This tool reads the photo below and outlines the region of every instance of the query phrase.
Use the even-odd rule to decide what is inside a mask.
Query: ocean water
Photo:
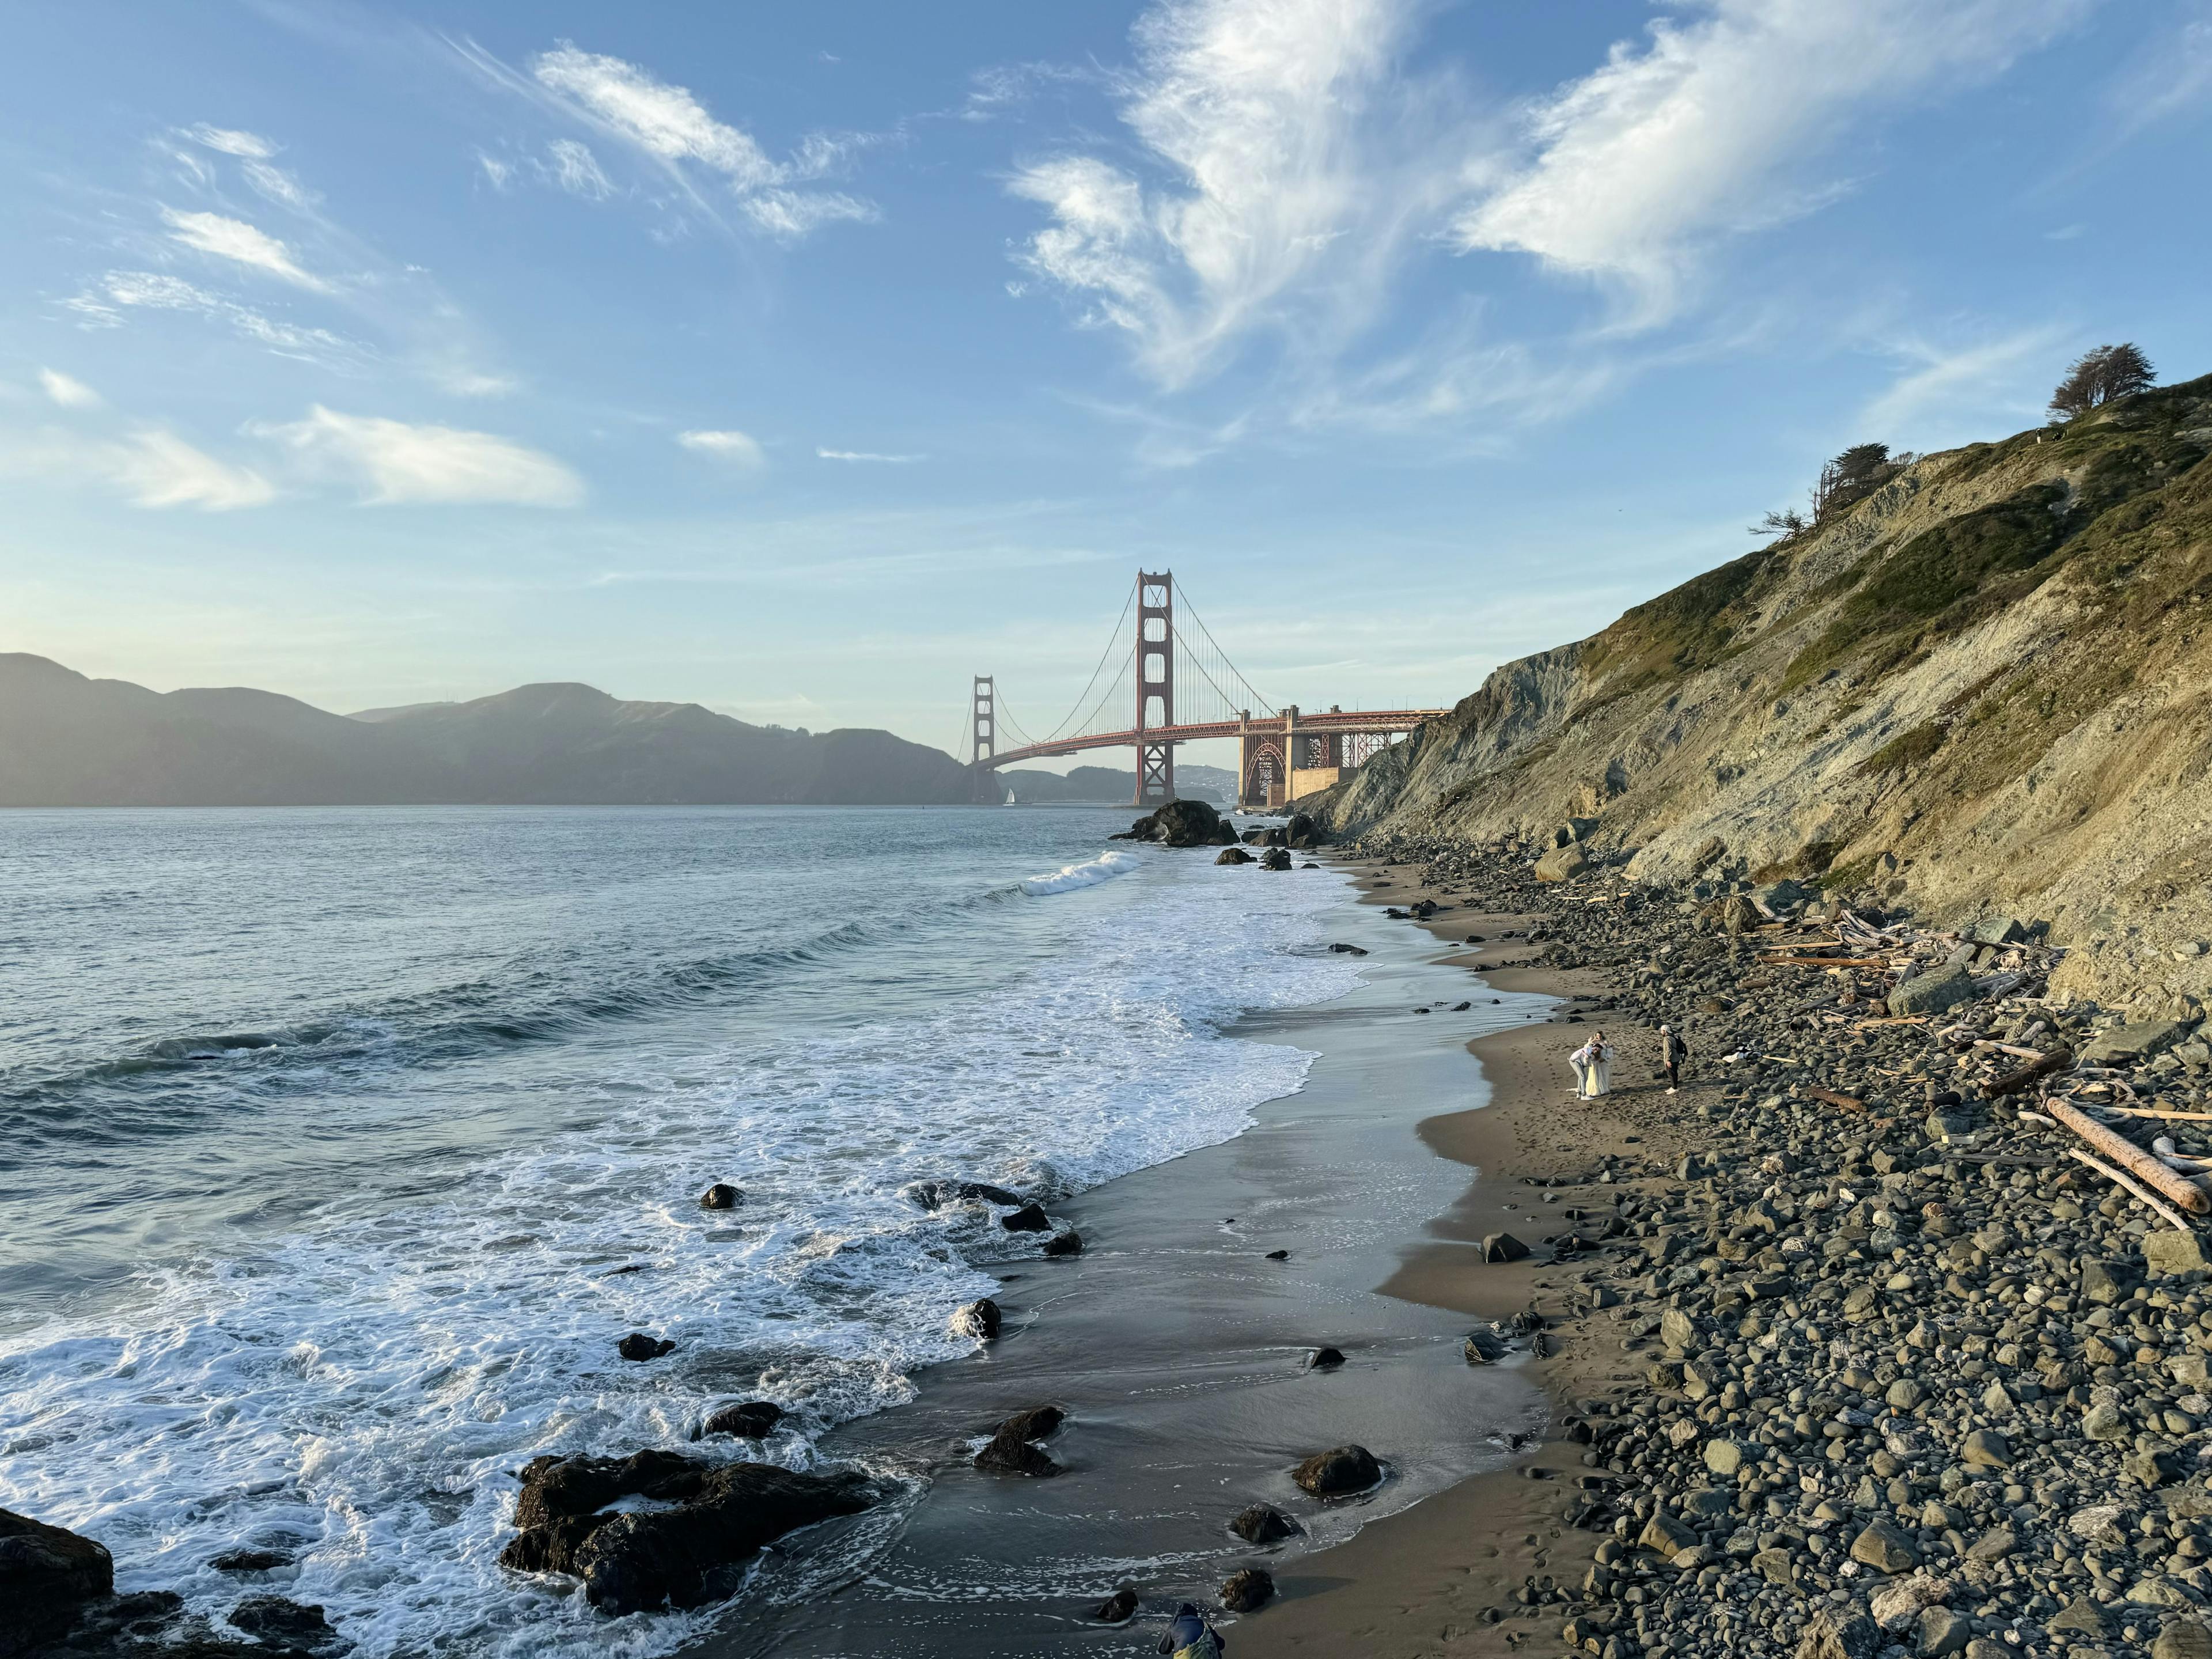
[[[1328,869],[1271,876],[1169,850],[1107,844],[1127,810],[334,809],[0,815],[0,1502],[108,1544],[123,1589],[172,1588],[211,1615],[259,1587],[319,1604],[364,1655],[670,1652],[713,1621],[714,1613],[606,1619],[498,1568],[520,1464],[535,1454],[681,1445],[716,1403],[764,1396],[793,1412],[764,1455],[805,1468],[827,1429],[911,1399],[917,1369],[970,1350],[946,1316],[995,1284],[988,1268],[1037,1250],[974,1205],[924,1212],[900,1189],[945,1176],[1066,1194],[1238,1133],[1259,1103],[1297,1089],[1310,1054],[1222,1035],[1242,1012],[1322,1001],[1352,988],[1357,967],[1313,948],[1349,885]],[[244,1546],[286,1551],[299,1565],[258,1586],[215,1572],[209,1559]],[[675,1353],[646,1366],[620,1361],[614,1342],[634,1328],[675,1340]],[[744,1190],[740,1209],[702,1212],[696,1195],[715,1180]],[[911,1494],[913,1471],[876,1471]]]

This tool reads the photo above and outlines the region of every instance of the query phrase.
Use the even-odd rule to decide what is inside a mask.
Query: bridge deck
[[[1236,738],[1244,732],[1276,733],[1285,730],[1285,718],[1278,716],[1250,720],[1249,726],[1234,720],[1174,726],[1080,735],[1023,746],[982,757],[980,764],[988,769],[1031,759],[1060,757],[1098,748],[1139,746],[1140,743],[1176,743]],[[1300,712],[1296,718],[1296,728],[1300,734],[1388,733],[1406,731],[1425,721],[1450,713],[1447,708],[1411,710]]]

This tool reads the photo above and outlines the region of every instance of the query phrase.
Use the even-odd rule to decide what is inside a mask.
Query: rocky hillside
[[[969,799],[967,769],[944,752],[870,729],[813,734],[749,725],[692,704],[623,701],[582,684],[537,684],[465,702],[423,704],[345,717],[268,692],[237,688],[155,692],[123,681],[91,679],[41,657],[0,653],[0,806],[233,805],[455,804],[934,804]]]
[[[1311,805],[1336,834],[1405,832],[1480,842],[1550,837],[1569,822],[1595,856],[1626,858],[1630,875],[1727,883],[1792,876],[1882,896],[1942,921],[1998,910],[2048,920],[2052,942],[2072,946],[2057,988],[2166,1013],[2212,998],[2212,377],[2121,399],[2070,423],[1920,459],[1849,510],[1636,607],[1595,636],[1504,665],[1455,709]]]

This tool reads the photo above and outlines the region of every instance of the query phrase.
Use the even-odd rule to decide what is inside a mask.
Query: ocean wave
[[[1141,866],[1142,861],[1132,854],[1111,848],[1093,860],[1064,866],[1054,873],[1028,878],[1019,884],[1021,890],[1031,896],[1042,896],[1094,886],[1118,876],[1130,873]]]

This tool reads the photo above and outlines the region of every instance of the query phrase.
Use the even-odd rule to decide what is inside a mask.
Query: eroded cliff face
[[[1317,803],[1337,834],[1382,830],[1481,839],[1545,835],[1570,817],[1595,817],[1595,846],[1634,852],[1630,874],[1661,878],[1820,875],[1827,886],[1874,888],[1937,921],[1998,910],[2047,919],[2072,952],[2057,988],[2150,1009],[2211,1000],[2212,915],[2212,377],[2127,399],[2071,424],[1926,458],[1828,525],[1723,567],[1632,611],[1592,638],[1500,667],[1478,692]]]

